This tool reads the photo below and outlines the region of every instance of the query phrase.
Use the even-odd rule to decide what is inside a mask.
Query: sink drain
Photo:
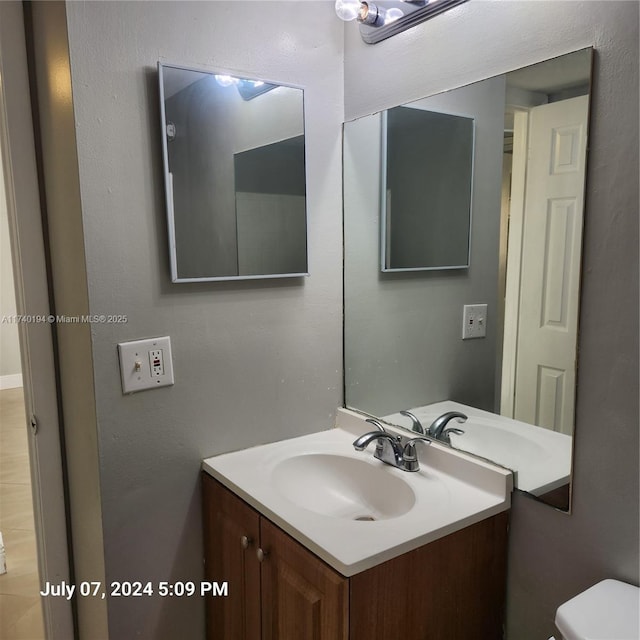
[[[376,520],[373,516],[367,515],[363,515],[354,518],[355,521],[374,521]]]

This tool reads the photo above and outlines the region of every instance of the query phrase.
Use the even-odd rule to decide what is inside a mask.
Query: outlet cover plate
[[[462,340],[481,338],[486,338],[487,304],[476,304],[472,305],[463,305],[463,317]]]
[[[174,381],[170,337],[166,336],[118,343],[122,389],[124,394],[160,387],[173,385]],[[160,351],[163,368],[162,375],[152,372],[151,355],[152,351]]]

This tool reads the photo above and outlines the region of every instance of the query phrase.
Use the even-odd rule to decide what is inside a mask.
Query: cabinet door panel
[[[261,546],[268,553],[262,564],[262,592],[263,640],[348,640],[348,580],[333,570],[286,534],[263,518],[261,522]]]
[[[350,612],[351,640],[389,640],[394,637],[409,640],[502,640],[506,583],[506,552],[508,515],[506,511],[354,576],[350,580]]]
[[[207,630],[207,640],[260,640],[260,566],[255,553],[259,537],[259,514],[209,476],[202,474],[204,508],[205,554],[205,577],[207,581],[228,581],[228,597],[208,597],[206,602]],[[242,543],[243,535],[251,541],[245,549]]]

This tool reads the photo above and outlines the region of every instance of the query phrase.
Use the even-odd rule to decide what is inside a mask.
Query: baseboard
[[[23,385],[23,381],[22,374],[12,374],[8,375],[0,376],[0,390],[22,387]]]

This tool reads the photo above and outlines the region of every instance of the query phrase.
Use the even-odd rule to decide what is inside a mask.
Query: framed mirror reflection
[[[378,268],[381,227],[386,224],[379,202],[382,186],[372,179],[384,151],[380,130],[383,117],[377,113],[344,124],[345,340],[345,406],[409,429],[427,431],[445,413],[458,412],[467,418],[453,418],[438,440],[513,469],[516,487],[557,508],[569,511],[576,382],[577,346],[592,52],[589,48],[419,100],[422,108],[436,112],[465,114],[474,121],[473,178],[471,191],[470,260],[467,269],[384,273]],[[464,339],[471,305],[471,322],[480,323],[484,336]]]
[[[474,148],[474,119],[457,114],[437,112],[424,107],[421,100],[410,104],[392,108],[382,113],[381,188],[381,257],[382,271],[399,271],[467,268],[469,263],[469,240]]]
[[[308,274],[305,163],[304,107],[303,89],[266,81],[158,63],[163,157],[170,252],[171,277],[173,282],[188,282],[301,276]]]

